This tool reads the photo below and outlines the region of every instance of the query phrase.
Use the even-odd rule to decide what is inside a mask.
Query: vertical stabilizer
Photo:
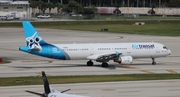
[[[44,71],[42,71],[42,77],[44,84],[44,93],[46,97],[47,97],[47,96],[51,91],[50,90],[49,83],[47,79],[46,75]]]
[[[41,45],[46,44],[46,43],[40,35],[32,25],[29,21],[23,21],[22,23],[24,31],[24,33],[26,40],[27,45],[29,48],[30,49],[41,49]]]

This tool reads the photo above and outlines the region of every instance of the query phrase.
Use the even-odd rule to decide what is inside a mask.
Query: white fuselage
[[[83,60],[88,58],[86,57],[93,55],[106,53],[111,52],[115,52],[122,53],[121,56],[132,56],[132,58],[152,58],[163,57],[168,56],[171,52],[170,50],[166,48],[163,44],[151,42],[139,42],[135,43],[98,43],[80,44],[53,44],[58,47],[68,55],[65,57],[69,57],[69,60]]]
[[[63,60],[89,60],[87,63],[88,66],[93,66],[93,64],[92,60],[96,60],[98,62],[102,62],[102,66],[104,67],[108,67],[107,61],[112,60],[121,64],[130,64],[132,63],[134,58],[152,58],[152,64],[156,64],[155,60],[154,59],[158,57],[164,57],[170,55],[171,51],[164,46],[163,44],[151,42],[146,42],[126,43],[96,43],[76,44],[50,44],[45,42],[44,40],[32,25],[29,21],[23,21],[22,23],[26,40],[27,46],[23,46],[19,47],[19,50],[25,52],[36,55],[49,58]]]
[[[83,96],[70,94],[60,93],[51,93],[47,96],[50,97],[90,97],[88,96]]]

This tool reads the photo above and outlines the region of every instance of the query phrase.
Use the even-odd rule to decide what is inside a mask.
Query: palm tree
[[[50,3],[47,3],[47,5],[49,9],[49,13],[51,13],[51,9],[56,7],[55,6],[52,2],[48,2]]]
[[[64,7],[64,5],[60,3],[58,3],[56,4],[57,10],[58,11],[56,12],[61,13]]]
[[[47,3],[44,2],[40,0],[38,1],[38,5],[39,13],[46,13],[45,12],[45,11],[48,7],[47,8]],[[40,11],[41,11],[42,12],[40,12]]]
[[[32,14],[35,14],[35,10],[38,6],[38,2],[36,1],[30,1],[30,7],[32,7]]]
[[[39,13],[41,13],[41,8],[44,2],[40,0],[38,1],[38,5]]]

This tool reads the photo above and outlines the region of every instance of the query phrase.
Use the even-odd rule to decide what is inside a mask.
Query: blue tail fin
[[[41,49],[41,45],[46,44],[47,44],[42,38],[40,35],[32,25],[29,21],[23,21],[22,24],[24,29],[24,33],[26,40],[27,46],[31,49]]]

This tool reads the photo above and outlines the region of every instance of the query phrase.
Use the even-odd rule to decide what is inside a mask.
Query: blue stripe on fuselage
[[[28,46],[23,46],[19,48],[19,50],[32,54],[41,56],[50,58],[57,59],[66,60],[67,59],[64,52],[62,50],[55,46],[50,44],[45,44],[47,45],[41,45],[42,49],[39,51],[31,49],[30,50]]]

